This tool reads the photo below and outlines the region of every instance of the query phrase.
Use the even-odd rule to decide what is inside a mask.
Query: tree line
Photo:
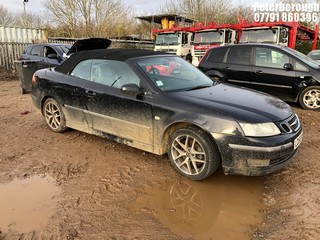
[[[44,28],[48,29],[49,36],[78,38],[94,36],[112,38],[134,34],[146,36],[150,37],[150,25],[142,21],[138,21],[131,6],[127,4],[122,0],[59,0],[55,1],[49,0],[43,0],[42,3],[44,11],[38,14],[32,13],[22,13],[14,14],[4,7],[0,5],[0,25],[10,25],[29,28]],[[235,24],[241,19],[253,20],[253,8],[249,4],[239,0],[166,0],[157,10],[152,13],[146,13],[142,15],[175,14],[183,16],[205,24],[212,22],[219,24]]]

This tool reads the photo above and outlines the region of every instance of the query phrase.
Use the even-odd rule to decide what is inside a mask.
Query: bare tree
[[[76,37],[76,29],[78,16],[77,7],[76,1],[72,0],[62,0],[56,1],[48,0],[44,0],[42,3],[46,10],[46,13],[48,17],[51,21],[52,25],[63,27],[66,32],[67,37]]]
[[[52,22],[56,23],[56,27],[58,25],[61,31],[62,27],[66,32],[66,35],[70,37],[79,37],[98,36],[109,37],[115,34],[121,34],[125,33],[130,25],[132,12],[131,8],[125,5],[122,0],[59,0],[61,1],[44,0],[43,4],[47,11],[47,14],[50,18]]]
[[[40,29],[44,27],[45,26],[43,18],[39,15],[30,13],[26,14],[25,13],[21,13],[13,16],[13,20],[12,20],[15,26],[18,26],[24,28],[35,28]]]
[[[160,7],[160,12],[164,13],[173,14],[178,14],[202,23],[207,24],[210,22],[214,22],[218,24],[231,24],[236,23],[241,16],[246,17],[251,16],[252,11],[251,7],[243,4],[239,1],[235,0],[167,0],[164,5]]]
[[[130,20],[132,17],[132,12],[131,8],[123,4],[122,0],[93,0],[94,4],[95,18],[94,17],[95,23],[95,32],[94,32],[96,36],[104,36],[109,37],[113,35],[113,30],[117,30],[117,32],[123,32],[130,24]]]
[[[11,13],[4,7],[1,4],[0,6],[0,25],[11,25],[13,22],[13,17]]]
[[[93,1],[95,0],[77,0],[76,3],[78,7],[80,15],[82,16],[84,23],[83,22],[85,32],[81,35],[88,36],[92,35],[92,30],[93,32],[92,25],[94,11],[93,8]]]

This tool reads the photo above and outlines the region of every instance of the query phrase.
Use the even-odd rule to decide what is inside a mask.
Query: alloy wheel
[[[203,147],[198,140],[193,137],[189,135],[180,135],[175,138],[171,146],[172,159],[177,167],[183,172],[188,175],[196,175],[202,172],[206,165],[206,154]]]
[[[45,107],[45,111],[44,113],[46,121],[50,128],[51,128],[54,130],[60,129],[59,128],[61,124],[61,114],[58,106],[51,102],[48,102]]]
[[[320,90],[318,89],[310,89],[310,90],[306,92],[303,96],[303,103],[308,107],[311,109],[316,109],[320,108]]]

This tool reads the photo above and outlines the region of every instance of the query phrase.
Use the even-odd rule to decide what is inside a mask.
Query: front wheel
[[[221,160],[220,154],[216,145],[213,140],[207,134],[207,133],[199,129],[192,127],[188,127],[190,128],[176,130],[171,136],[169,140],[169,158],[173,167],[181,174],[193,180],[202,180],[212,175],[216,171],[220,164]]]
[[[57,132],[59,133],[63,132],[67,130],[65,117],[59,104],[55,99],[51,98],[49,98],[44,102],[43,107],[43,114],[45,118],[46,122],[48,126],[53,132]]]
[[[211,79],[216,82],[222,82],[222,79],[220,77],[216,76],[210,76]]]
[[[305,88],[301,93],[299,97],[299,102],[301,106],[305,109],[315,110],[319,110],[320,108],[320,87],[318,86],[312,86]]]

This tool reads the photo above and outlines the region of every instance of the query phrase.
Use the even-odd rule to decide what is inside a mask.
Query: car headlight
[[[240,125],[245,135],[245,136],[258,137],[263,137],[274,136],[280,134],[280,130],[279,129],[275,124],[271,122],[268,122],[266,123],[251,124],[247,123],[240,123]]]

